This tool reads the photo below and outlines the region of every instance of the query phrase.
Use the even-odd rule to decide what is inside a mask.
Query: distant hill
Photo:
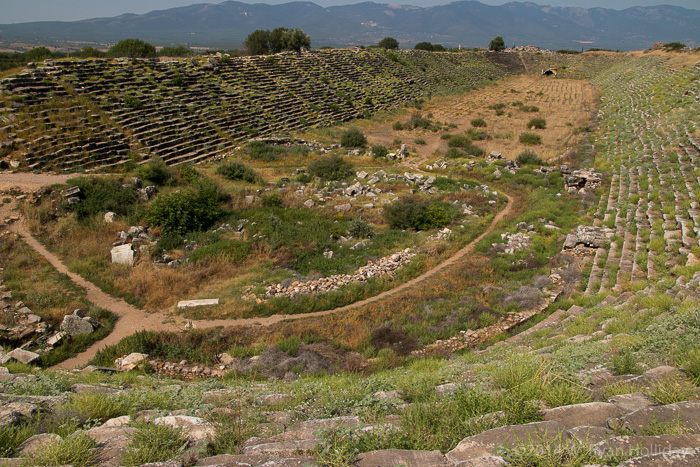
[[[656,41],[670,42],[679,41],[693,47],[700,45],[700,11],[665,5],[617,10],[598,8],[571,8],[543,6],[533,3],[513,2],[499,6],[488,6],[476,1],[463,1],[428,7],[380,4],[371,2],[325,8],[310,2],[295,2],[278,5],[253,4],[229,1],[219,4],[200,4],[151,12],[141,15],[127,14],[111,18],[100,18],[70,22],[40,22],[0,25],[0,41],[50,42],[54,41],[89,41],[112,43],[127,37],[137,37],[158,45],[182,44],[215,48],[232,48],[240,46],[247,35],[255,29],[270,29],[280,26],[301,28],[312,36],[312,46],[342,46],[375,44],[385,36],[396,37],[403,47],[413,47],[417,42],[428,41],[451,47],[485,47],[490,39],[497,35],[504,36],[507,45],[532,45],[552,49],[607,48],[615,50],[630,50],[648,48]]]

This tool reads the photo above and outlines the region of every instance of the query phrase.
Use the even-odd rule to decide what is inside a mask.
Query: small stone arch
[[[555,68],[549,68],[545,70],[542,70],[542,75],[547,76],[557,76],[557,69]]]

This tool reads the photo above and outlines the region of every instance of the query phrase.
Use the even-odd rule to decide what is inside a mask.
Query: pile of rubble
[[[602,174],[596,172],[592,169],[571,170],[567,165],[562,165],[560,168],[561,173],[565,179],[565,185],[564,187],[567,192],[576,194],[577,193],[584,194],[593,190],[601,185],[602,179]]]
[[[550,277],[550,281],[553,287],[552,291],[545,291],[545,298],[544,302],[535,308],[519,312],[510,312],[505,314],[498,323],[476,330],[463,330],[458,334],[446,340],[437,340],[433,343],[411,353],[411,355],[421,358],[436,354],[453,353],[459,350],[471,347],[484,342],[495,336],[506,332],[527,321],[547,308],[549,304],[556,300],[563,290],[563,286],[559,274],[553,273]]]
[[[524,250],[529,248],[531,244],[531,238],[529,234],[524,232],[511,233],[507,232],[501,235],[501,239],[506,241],[503,243],[493,243],[492,248],[497,252],[508,254],[512,254],[516,251]]]
[[[272,284],[266,288],[265,296],[269,298],[274,297],[286,296],[292,298],[301,294],[307,294],[326,293],[338,290],[338,289],[351,283],[364,282],[371,278],[388,275],[393,277],[394,272],[400,267],[409,263],[415,255],[409,248],[392,255],[380,259],[374,262],[370,261],[367,265],[360,268],[353,274],[342,274],[305,282],[295,281],[291,281],[291,283],[283,282],[279,284]],[[242,298],[250,298],[246,296]]]
[[[138,252],[148,250],[151,246],[156,244],[158,239],[155,235],[151,234],[148,228],[141,226],[132,226],[126,231],[121,231],[117,233],[117,240],[112,244],[111,255],[112,263],[127,265],[133,265]],[[108,218],[113,218],[112,213],[106,213],[104,219],[108,222]]]
[[[579,245],[582,245],[589,248],[600,248],[611,240],[615,233],[615,231],[609,228],[605,227],[588,226],[580,225],[575,232],[567,235],[563,248],[566,249],[573,249]]]

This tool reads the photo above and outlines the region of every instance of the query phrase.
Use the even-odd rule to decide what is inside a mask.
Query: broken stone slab
[[[320,439],[304,439],[300,440],[292,440],[266,443],[244,447],[243,450],[243,454],[262,454],[267,456],[282,457],[289,457],[297,455],[300,453],[311,452],[315,451],[321,441]]]
[[[700,448],[693,449],[687,448],[668,452],[648,455],[634,458],[618,464],[618,467],[666,467],[670,466],[677,467],[697,467],[700,463]]]
[[[395,466],[401,465],[412,466],[435,466],[452,465],[446,461],[442,454],[439,450],[431,451],[417,451],[393,449],[386,449],[369,452],[361,454],[355,464],[358,467]]]
[[[592,248],[599,248],[601,247],[612,238],[615,232],[611,229],[606,227],[586,226],[578,226],[577,231],[574,233],[567,235],[564,245],[564,249],[571,249],[580,244]]]
[[[454,463],[485,456],[491,456],[496,455],[497,446],[505,444],[515,445],[522,444],[541,444],[543,440],[553,441],[562,433],[566,431],[566,427],[561,423],[554,421],[545,421],[519,425],[512,425],[488,430],[480,434],[463,439],[455,448],[446,454],[446,458]],[[565,432],[559,439],[564,443],[568,436]]]
[[[590,445],[608,439],[616,434],[611,430],[600,426],[578,426],[566,431],[571,437],[571,438],[577,441],[582,445]]]
[[[655,405],[648,396],[640,392],[636,392],[638,393],[624,394],[611,397],[608,401],[609,402],[619,407],[623,410],[630,413],[639,410],[645,409]]]
[[[187,434],[188,439],[193,440],[205,440],[210,438],[213,439],[216,433],[215,426],[209,422],[201,418],[197,417],[181,415],[172,415],[170,416],[156,418],[154,421],[155,424],[161,424],[177,428],[182,428]]]
[[[456,467],[499,467],[507,465],[505,461],[502,457],[498,456],[484,456],[460,462],[456,464],[450,464]]]
[[[66,315],[63,320],[61,324],[61,330],[72,337],[85,334],[90,334],[94,332],[94,328],[93,324],[89,322],[86,318],[81,318],[75,315]]]
[[[310,208],[314,207],[315,203],[312,199],[307,199],[303,204],[305,207]]]
[[[95,443],[99,444],[111,439],[118,437],[132,435],[138,428],[121,426],[108,426],[106,427],[98,427],[85,431],[84,434],[91,438]]]
[[[292,426],[288,431],[277,436],[275,439],[288,440],[294,440],[313,439],[320,430],[328,429],[357,427],[361,425],[360,417],[352,416],[344,416],[325,419],[317,419],[300,422]]]
[[[691,434],[700,434],[700,401],[695,401],[681,402],[662,406],[652,407],[635,411],[621,418],[622,426],[637,433],[642,433],[643,429],[649,426],[650,422],[661,423],[666,423],[678,421],[684,424]],[[616,420],[610,420],[609,424],[615,427]]]
[[[137,367],[141,362],[145,361],[149,357],[148,354],[138,353],[132,353],[127,356],[120,358],[115,359],[115,367],[120,371],[128,371]]]
[[[51,433],[46,433],[42,434],[38,434],[31,437],[24,441],[14,452],[20,457],[32,457],[43,448],[46,444],[59,442],[62,439],[59,435]]]
[[[12,361],[16,361],[20,363],[27,364],[32,364],[40,362],[41,358],[39,354],[29,351],[17,348],[6,354],[0,358],[0,364],[4,364]]]
[[[348,203],[346,203],[344,204],[336,205],[334,208],[336,212],[340,213],[349,211],[352,209],[352,205]]]
[[[588,403],[557,407],[552,409],[545,410],[543,414],[543,419],[556,421],[561,423],[568,429],[579,426],[582,420],[585,420],[587,425],[605,427],[609,418],[622,416],[625,412],[615,405],[611,403],[599,402]]]
[[[107,223],[111,223],[115,222],[117,218],[117,214],[113,212],[106,212],[104,216],[104,221]]]
[[[219,304],[219,299],[217,298],[215,299],[210,299],[188,300],[180,301],[177,306],[177,308],[189,308],[203,306],[213,306]]]
[[[620,436],[611,438],[597,443],[591,447],[591,452],[599,456],[604,457],[610,454],[618,455],[621,453],[628,455],[641,454],[655,454],[688,448],[695,448],[700,446],[700,435],[663,435],[659,436]]]
[[[111,257],[112,263],[125,265],[132,266],[134,262],[135,256],[135,252],[131,244],[126,244],[118,246],[111,248]]]

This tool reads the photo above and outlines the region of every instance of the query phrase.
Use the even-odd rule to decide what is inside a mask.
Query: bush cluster
[[[345,131],[341,136],[341,140],[340,142],[342,147],[351,148],[361,148],[367,146],[367,140],[363,133],[359,129],[355,128],[350,129]]]
[[[140,166],[138,170],[138,176],[142,179],[159,186],[170,185],[177,181],[173,172],[162,159],[156,157],[151,159],[145,164]]]
[[[518,163],[525,165],[529,164],[534,165],[542,165],[542,160],[539,155],[532,151],[527,150],[519,154],[516,159]]]
[[[79,187],[83,198],[79,203],[67,205],[67,209],[75,212],[79,220],[87,219],[87,218],[110,211],[122,216],[127,215],[134,212],[138,201],[138,197],[137,193],[133,188],[125,187],[117,180],[104,178],[79,178],[68,181],[70,185]]]
[[[546,120],[543,118],[533,118],[529,122],[528,121],[527,128],[533,129],[531,128],[538,129],[545,129],[546,127]]]
[[[434,228],[441,228],[449,224],[458,214],[457,210],[450,204],[442,201],[425,199],[415,196],[407,196],[399,199],[385,208],[385,218],[390,227],[396,229],[403,229],[426,230]]]
[[[194,186],[186,190],[158,197],[153,203],[147,213],[147,219],[150,224],[161,227],[164,236],[171,235],[183,235],[189,232],[205,230],[211,226],[222,214],[221,205],[221,196],[216,186],[210,182],[204,181],[197,181]]]
[[[319,177],[324,180],[342,180],[354,174],[354,168],[352,164],[341,156],[337,155],[321,156],[309,165],[307,170],[312,177]]]
[[[478,128],[482,127],[486,127],[487,125],[486,121],[482,118],[475,118],[477,119],[472,119],[471,122],[472,127]]]
[[[386,157],[388,153],[388,149],[385,146],[381,145],[372,145],[371,150],[373,157],[378,159]]]
[[[369,223],[368,223],[361,217],[357,217],[352,220],[350,224],[348,229],[349,233],[352,237],[359,238],[370,238],[374,235],[374,231]]]
[[[527,145],[537,145],[542,144],[542,141],[541,136],[533,133],[524,133],[520,135],[519,139],[520,143]]]
[[[261,141],[253,141],[248,146],[248,153],[251,159],[269,162],[277,160],[281,154],[285,152],[284,148],[272,145],[269,145]]]
[[[216,173],[229,180],[242,180],[251,183],[256,183],[259,179],[258,175],[253,170],[253,169],[239,162],[232,161],[222,164],[217,167]]]

